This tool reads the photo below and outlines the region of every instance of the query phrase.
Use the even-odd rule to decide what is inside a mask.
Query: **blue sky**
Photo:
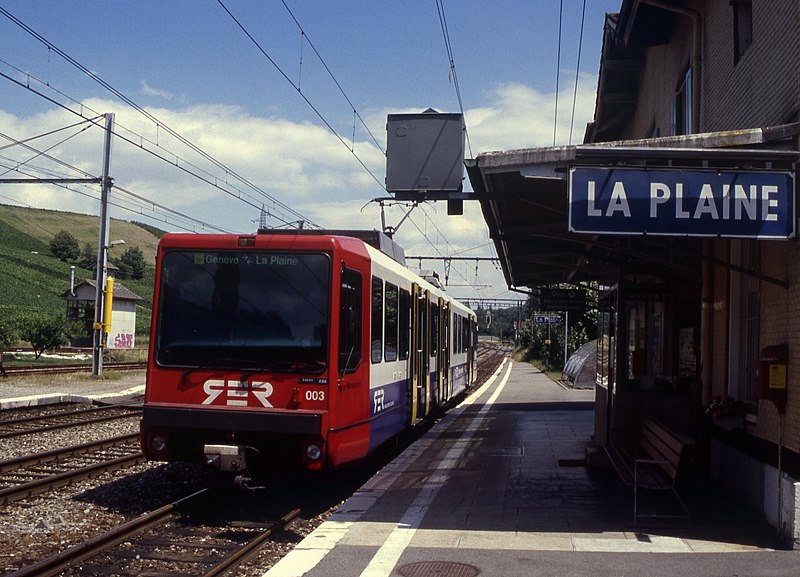
[[[435,0],[407,2],[253,1],[227,0],[107,2],[91,1],[0,0],[0,6],[51,44],[51,48],[0,13],[0,72],[85,116],[114,111],[122,138],[115,138],[111,167],[120,203],[140,213],[114,208],[113,217],[149,222],[168,230],[203,229],[161,207],[231,232],[252,232],[262,200],[274,215],[271,225],[295,217],[268,199],[290,206],[304,218],[326,228],[380,228],[380,209],[369,200],[385,195],[380,186],[385,174],[386,114],[434,109],[445,112],[460,111]],[[442,1],[459,84],[472,153],[552,145],[556,81],[559,93],[557,144],[580,141],[593,112],[604,14],[618,10],[622,0],[587,0],[577,93],[575,83],[583,0],[497,1]],[[0,79],[0,173],[17,162],[26,162],[23,176],[46,170],[67,174],[70,170],[32,151],[8,144],[79,122],[81,118],[4,77]],[[447,217],[443,204],[417,207],[395,237],[409,254],[454,254],[484,256],[492,254],[478,205],[468,204],[464,217]],[[29,145],[90,174],[100,174],[103,131],[93,128],[62,142],[78,128],[31,141]],[[98,211],[94,189],[67,190],[53,186],[6,185],[0,192],[0,202],[93,213]],[[506,297],[505,283],[494,266],[482,264],[476,276],[474,264],[453,265],[451,283],[461,285],[450,289],[457,296]],[[150,114],[145,117],[58,55],[59,49]],[[223,169],[171,137],[163,126],[171,128],[223,164]],[[560,3],[563,11],[560,73],[556,73]],[[397,223],[408,207],[387,208],[387,224]],[[257,48],[226,11],[226,7],[258,43]],[[249,183],[234,182],[225,166]],[[350,104],[323,66],[328,66]],[[244,190],[245,202],[235,199]]]

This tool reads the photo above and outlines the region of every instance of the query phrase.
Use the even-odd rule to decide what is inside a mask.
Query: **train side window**
[[[398,287],[388,282],[385,287],[385,326],[384,359],[387,361],[396,361],[398,357],[398,295]]]
[[[411,297],[409,291],[401,288],[399,294],[399,317],[398,321],[399,329],[399,337],[398,341],[399,357],[402,361],[409,358],[410,351],[411,321]]]
[[[339,374],[355,371],[361,361],[361,337],[362,329],[361,319],[362,277],[359,272],[345,268],[343,268],[340,290],[339,346],[338,363]]]
[[[372,315],[371,320],[371,359],[372,363],[377,363],[382,360],[383,352],[383,321],[384,317],[383,308],[383,280],[376,277],[372,277],[372,296],[371,301],[372,305],[371,310]]]

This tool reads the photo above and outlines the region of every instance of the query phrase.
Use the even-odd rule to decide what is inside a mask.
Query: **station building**
[[[797,164],[800,157],[800,3],[795,1],[755,2],[748,0],[622,0],[619,13],[606,15],[595,113],[582,145],[492,152],[467,161],[468,175],[481,206],[509,286],[533,292],[552,286],[594,286],[599,289],[598,334],[594,444],[609,451],[632,441],[644,417],[654,417],[698,441],[696,463],[737,500],[761,511],[789,544],[800,543],[800,248],[797,243]]]

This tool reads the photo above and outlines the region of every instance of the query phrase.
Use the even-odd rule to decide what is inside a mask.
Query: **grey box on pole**
[[[387,118],[387,153],[386,186],[388,192],[431,191],[458,192],[462,191],[464,164],[465,127],[462,114],[456,113],[440,113],[429,109],[423,113],[413,114],[390,114]]]

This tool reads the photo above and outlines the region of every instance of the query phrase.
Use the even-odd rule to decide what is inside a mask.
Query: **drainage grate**
[[[399,568],[400,574],[404,577],[474,577],[480,574],[479,569],[471,565],[456,562],[438,561],[426,561],[408,564]]]
[[[584,467],[587,465],[585,457],[578,459],[558,459],[558,467]]]

